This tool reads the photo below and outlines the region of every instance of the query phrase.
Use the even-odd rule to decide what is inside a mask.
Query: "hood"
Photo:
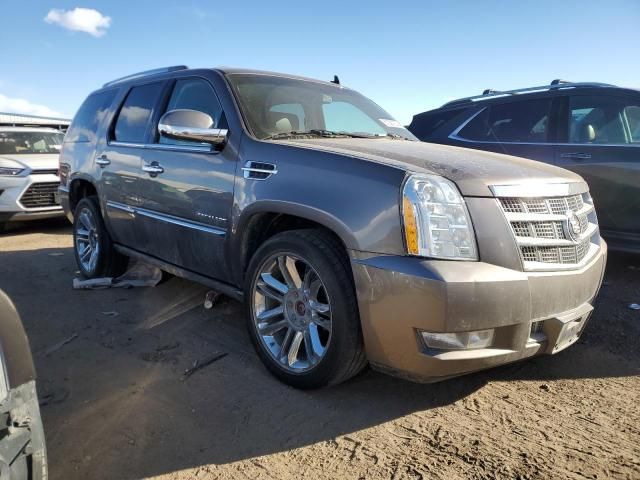
[[[471,149],[422,142],[387,139],[348,139],[318,139],[286,140],[283,144],[355,157],[386,164],[417,173],[428,173],[440,175],[454,182],[464,196],[493,196],[489,186],[494,185],[507,185],[563,183],[584,183],[581,177],[564,169],[539,162],[511,156]]]
[[[32,170],[50,170],[57,169],[59,165],[58,164],[59,155],[56,153],[52,154],[20,154],[16,155],[4,154],[0,154],[0,160],[9,160],[17,162]]]

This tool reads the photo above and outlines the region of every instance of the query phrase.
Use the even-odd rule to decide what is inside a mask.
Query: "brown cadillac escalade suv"
[[[60,201],[74,225],[75,254],[80,271],[87,277],[116,275],[126,267],[128,257],[142,259],[179,276],[195,280],[245,302],[247,329],[261,359],[276,377],[299,388],[313,388],[345,381],[367,365],[415,380],[438,380],[542,354],[553,354],[573,344],[583,331],[603,277],[607,247],[600,237],[596,215],[587,184],[578,175],[553,166],[493,153],[422,143],[374,102],[337,83],[253,70],[168,67],[112,81],[90,95],[79,110],[65,138],[60,158]]]

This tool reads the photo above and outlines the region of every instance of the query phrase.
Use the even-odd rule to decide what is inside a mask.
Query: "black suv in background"
[[[573,83],[555,80],[550,85],[509,91],[485,90],[482,95],[452,101],[439,108],[415,115],[408,129],[422,141],[460,146],[509,154],[536,160],[566,168],[580,174],[588,183],[597,209],[601,231],[611,248],[640,252],[640,91],[598,83]]]

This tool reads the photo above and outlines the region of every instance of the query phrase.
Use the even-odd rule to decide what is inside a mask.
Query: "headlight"
[[[25,166],[19,162],[7,159],[0,159],[0,176],[17,176],[21,174],[21,173],[25,171]]]
[[[469,214],[464,200],[454,184],[445,178],[434,175],[413,175],[406,181],[403,191],[403,201],[402,212],[407,252],[412,255],[444,259],[465,260],[478,260],[475,238]]]
[[[17,176],[22,172],[25,170],[22,168],[14,168],[0,167],[0,176]]]

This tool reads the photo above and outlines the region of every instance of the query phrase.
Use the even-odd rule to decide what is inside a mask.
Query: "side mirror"
[[[175,140],[190,141],[209,144],[218,147],[224,144],[227,138],[228,130],[215,128],[215,122],[209,115],[199,111],[187,109],[177,109],[166,112],[159,121],[158,130],[161,136]]]

